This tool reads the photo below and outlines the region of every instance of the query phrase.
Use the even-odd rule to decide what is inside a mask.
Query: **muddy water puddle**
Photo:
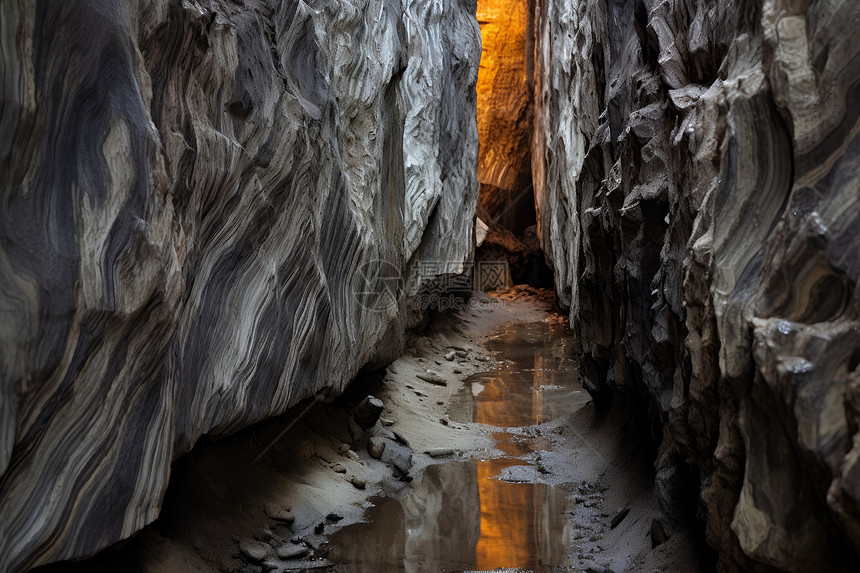
[[[570,534],[567,516],[572,504],[563,487],[540,483],[540,475],[548,471],[540,463],[541,453],[552,446],[537,425],[576,410],[589,399],[578,383],[570,333],[563,324],[548,322],[507,324],[492,334],[487,345],[504,364],[491,371],[469,377],[450,405],[449,416],[453,422],[484,424],[493,428],[496,454],[483,459],[432,465],[415,477],[410,493],[401,498],[375,498],[364,522],[346,527],[331,537],[329,559],[336,564],[336,571],[402,571],[406,572],[488,570],[503,567],[519,567],[542,573],[565,564]]]

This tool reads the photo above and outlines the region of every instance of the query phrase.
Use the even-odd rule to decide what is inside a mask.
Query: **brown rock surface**
[[[478,178],[481,186],[480,203],[493,220],[518,234],[534,221],[534,198],[531,188],[531,152],[533,83],[532,79],[533,39],[531,32],[531,2],[527,0],[478,0],[477,18],[481,27],[482,41],[482,54],[477,86],[479,149]]]

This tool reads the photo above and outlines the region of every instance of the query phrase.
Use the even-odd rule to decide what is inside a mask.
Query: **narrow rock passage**
[[[543,424],[583,407],[589,398],[577,383],[570,334],[558,318],[551,315],[538,322],[507,323],[491,333],[486,345],[497,361],[491,369],[468,377],[448,405],[452,423],[477,424],[492,435],[494,443],[490,450],[479,452],[480,458],[431,466],[414,480],[412,489],[403,499],[387,498],[376,500],[368,516],[370,523],[347,527],[332,538],[330,559],[347,571],[370,570],[371,566],[384,566],[394,571],[483,569],[517,565],[543,571],[543,565],[564,565],[570,532],[566,515],[569,501],[564,488],[546,484],[542,476],[551,473],[542,465],[542,455],[553,447],[553,440],[544,436]],[[402,550],[385,551],[391,539],[403,539]]]
[[[533,298],[507,301],[487,314],[463,316],[465,335],[489,350],[492,362],[487,369],[466,377],[447,405],[450,423],[479,430],[493,439],[490,447],[461,452],[463,460],[432,465],[415,477],[410,489],[393,496],[372,499],[365,522],[347,527],[331,537],[329,558],[337,571],[446,571],[516,569],[538,572],[573,571],[625,571],[681,567],[686,571],[708,570],[694,544],[684,533],[653,551],[650,535],[653,514],[651,470],[646,456],[630,447],[642,443],[625,436],[625,409],[618,407],[598,416],[588,395],[577,382],[575,343],[564,319]]]
[[[280,419],[261,424],[225,441],[203,444],[177,463],[160,519],[126,543],[115,546],[87,561],[45,567],[42,572],[115,571],[213,571],[242,572],[318,570],[337,571],[445,571],[490,570],[502,567],[536,571],[626,571],[670,565],[700,571],[694,544],[681,531],[652,551],[651,532],[653,516],[651,462],[641,442],[625,436],[625,410],[619,406],[599,415],[576,379],[575,345],[564,318],[552,311],[548,292],[521,288],[494,296],[476,294],[465,311],[435,316],[426,330],[411,337],[405,354],[384,370],[359,377],[342,397],[329,404],[299,405]],[[377,421],[367,428],[377,402],[384,404]]]

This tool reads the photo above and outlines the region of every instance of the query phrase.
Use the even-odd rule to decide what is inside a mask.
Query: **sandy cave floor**
[[[501,429],[481,423],[452,421],[448,414],[451,401],[472,374],[504,367],[504,360],[486,349],[487,338],[503,324],[543,322],[565,324],[565,317],[554,312],[551,292],[517,287],[495,295],[475,294],[469,309],[433,318],[428,330],[409,339],[405,354],[383,371],[361,376],[342,396],[330,404],[308,402],[297,406],[279,418],[258,425],[223,441],[203,443],[177,462],[159,519],[132,538],[82,562],[57,564],[39,569],[44,572],[111,571],[175,572],[350,571],[386,571],[381,567],[342,562],[351,549],[337,546],[339,538],[356,539],[336,532],[366,519],[380,499],[407,497],[432,466],[513,456],[491,437]],[[539,471],[522,471],[535,465],[535,452],[519,452],[524,463],[507,469],[509,479],[546,485],[563,495],[566,545],[563,562],[539,567],[543,571],[698,571],[710,568],[689,536],[680,531],[652,550],[651,529],[655,509],[652,496],[651,462],[622,445],[626,440],[624,414],[617,411],[598,414],[589,400],[581,400],[562,416],[543,423],[503,429],[507,434],[540,444]],[[385,403],[379,423],[364,431],[350,418],[356,404],[370,393]],[[367,450],[370,437],[397,444],[387,456],[375,460]],[[438,563],[405,558],[407,562],[391,570],[414,571],[441,570]],[[430,367],[448,382],[439,386],[416,377]],[[411,453],[413,462],[405,475],[395,468],[404,461],[390,455]],[[630,511],[616,528],[609,527],[624,507]],[[403,542],[395,554],[403,556]]]

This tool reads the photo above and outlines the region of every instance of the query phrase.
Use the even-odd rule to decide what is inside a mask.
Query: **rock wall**
[[[173,460],[190,449],[201,435],[222,436],[287,409],[304,398],[336,395],[362,366],[397,354],[409,308],[399,278],[425,260],[449,262],[449,270],[471,257],[477,188],[476,82],[481,45],[474,0],[141,0],[137,2],[10,0],[0,5],[0,153],[2,186],[0,256],[0,571],[20,571],[42,563],[88,555],[135,532],[157,516]]]
[[[481,27],[482,41],[482,55],[477,87],[478,105],[478,126],[480,142],[478,172],[480,186],[480,205],[486,211],[487,223],[496,222],[520,237],[525,228],[534,224],[534,199],[531,190],[531,149],[533,102],[533,36],[530,32],[534,0],[478,0],[476,17]]]
[[[582,343],[584,382],[596,395],[610,389],[631,395],[655,423],[655,435],[661,442],[656,485],[668,530],[678,526],[685,511],[678,504],[687,482],[695,483],[694,498],[710,544],[720,552],[719,570],[857,571],[860,546],[860,322],[860,208],[860,41],[860,4],[853,0],[538,0],[536,10],[536,120],[533,164],[542,243],[554,268],[559,294]]]

